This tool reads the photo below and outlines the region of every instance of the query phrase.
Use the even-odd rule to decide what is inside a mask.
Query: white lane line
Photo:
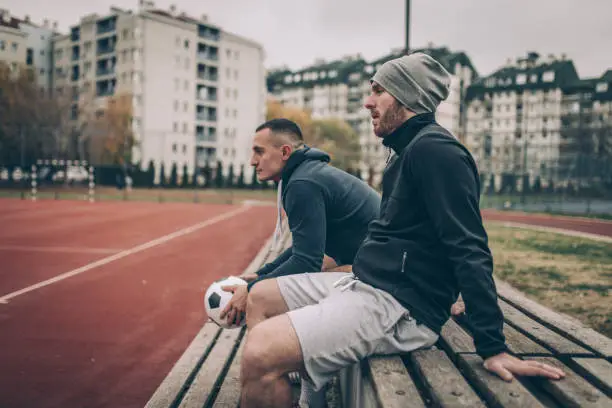
[[[67,253],[81,253],[104,254],[114,254],[122,250],[118,248],[102,248],[80,247],[33,246],[4,245],[0,245],[0,251],[10,251],[33,252]]]
[[[16,297],[47,286],[107,264],[120,259],[165,243],[173,239],[189,234],[206,227],[233,217],[248,210],[250,206],[243,206],[235,210],[230,211],[202,222],[161,237],[121,252],[101,259],[92,263],[38,283],[0,297],[0,303],[6,304],[10,300]]]

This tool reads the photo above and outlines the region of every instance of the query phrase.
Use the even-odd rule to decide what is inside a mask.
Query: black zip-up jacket
[[[497,294],[492,276],[493,262],[479,208],[480,182],[476,164],[467,149],[446,130],[435,123],[434,115],[428,113],[412,117],[382,141],[395,152],[384,171],[380,217],[370,224],[369,232],[354,261],[353,271],[358,279],[391,293],[416,319],[438,333],[449,317],[451,307],[460,292],[466,305],[466,312],[472,326],[477,351],[484,359],[507,350],[503,333],[503,315],[497,303]],[[422,133],[409,147],[408,145],[422,129]]]

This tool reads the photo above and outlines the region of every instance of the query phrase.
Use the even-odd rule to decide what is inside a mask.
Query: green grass
[[[607,336],[612,337],[612,302],[610,298],[612,291],[612,247],[609,243],[552,233],[505,227],[500,224],[491,222],[486,225],[495,266],[494,275],[509,283],[535,300],[555,310],[575,317]]]

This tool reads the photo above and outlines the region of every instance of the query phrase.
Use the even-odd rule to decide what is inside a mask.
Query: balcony
[[[216,82],[218,81],[218,76],[215,72],[215,74],[206,74],[198,73],[197,78],[199,80],[205,81]]]
[[[102,68],[98,67],[96,71],[96,75],[99,76],[114,75],[115,73],[115,66],[108,68]]]
[[[196,132],[196,142],[205,144],[210,143],[216,143],[217,139],[216,134],[216,132]]]
[[[103,20],[97,22],[97,35],[101,35],[107,33],[112,32],[116,30],[116,17],[115,17]]]
[[[99,56],[115,52],[116,48],[116,36],[111,36],[113,37],[108,37],[97,41],[97,55]]]
[[[213,114],[211,114],[201,113],[196,114],[196,120],[199,121],[217,122],[217,118],[216,114]]]
[[[200,25],[198,28],[198,34],[200,38],[216,42],[220,41],[220,33],[218,29],[211,28],[206,26]]]

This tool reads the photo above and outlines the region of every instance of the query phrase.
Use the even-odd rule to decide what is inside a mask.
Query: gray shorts
[[[430,347],[437,341],[438,335],[425,326],[417,323],[403,306],[388,293],[356,280],[351,273],[335,272],[319,272],[285,276],[277,278],[279,289],[289,309],[288,315],[297,334],[303,354],[306,371],[316,390],[321,389],[339,370],[354,364],[371,355],[385,355],[412,351],[416,349]]]

